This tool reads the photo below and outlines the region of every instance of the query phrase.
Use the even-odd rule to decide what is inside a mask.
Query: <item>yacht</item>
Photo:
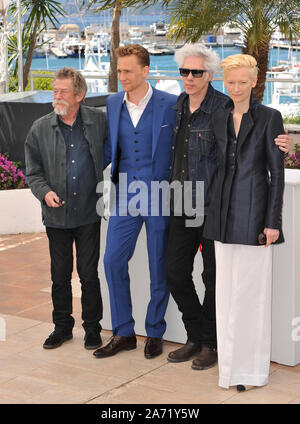
[[[139,27],[135,26],[133,27],[131,27],[128,32],[128,36],[131,43],[139,43],[142,41],[143,37],[143,33],[140,29]]]
[[[233,42],[234,46],[243,48],[244,46],[245,48],[244,35],[245,34],[240,34],[238,38],[234,39]]]
[[[110,35],[106,32],[97,32],[99,33],[95,33],[91,41],[91,46],[93,51],[96,52],[100,51],[101,52],[109,52],[110,50]]]
[[[151,31],[157,36],[166,36],[168,31],[168,26],[165,22],[161,21],[160,22],[156,22],[151,25],[150,26]]]
[[[268,74],[277,79],[274,83],[274,90],[271,103],[267,105],[280,111],[284,117],[287,116],[296,116],[300,115],[300,64],[293,60],[290,63],[281,68],[281,71],[272,71],[268,73]],[[285,79],[294,80],[296,81],[285,82],[283,81]]]
[[[68,32],[65,38],[61,41],[60,46],[61,50],[65,53],[70,57],[76,57],[80,55],[84,56],[85,52],[86,45],[85,43],[81,41],[80,34],[77,32]]]
[[[87,48],[85,57],[85,61],[84,68],[81,72],[84,77],[85,77],[89,93],[108,93],[108,82],[109,69],[110,65],[109,62],[103,62],[102,57],[104,56],[101,52],[95,53],[90,49]],[[99,78],[99,76],[105,77],[107,78]]]

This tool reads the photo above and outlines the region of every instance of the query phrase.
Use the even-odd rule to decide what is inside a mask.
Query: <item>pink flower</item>
[[[12,161],[8,160],[6,153],[4,155],[0,153],[0,189],[10,189],[24,187],[26,182],[25,177],[22,170],[18,169],[19,164]]]

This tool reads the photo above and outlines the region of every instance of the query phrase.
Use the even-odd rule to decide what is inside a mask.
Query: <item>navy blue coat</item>
[[[252,97],[249,110],[243,117],[240,128],[236,156],[236,163],[231,186],[228,192],[230,197],[229,202],[224,202],[230,206],[230,219],[227,217],[226,230],[221,227],[221,214],[229,212],[222,209],[223,186],[226,176],[227,149],[228,143],[228,120],[233,107],[231,100],[213,114],[213,127],[217,148],[217,172],[212,189],[212,197],[204,232],[205,237],[223,242],[250,245],[258,245],[258,235],[263,231],[265,227],[280,230],[280,236],[276,243],[280,243],[284,241],[281,228],[282,224],[282,209],[284,185],[284,153],[275,145],[274,140],[278,135],[284,133],[282,117],[279,111],[262,105]]]

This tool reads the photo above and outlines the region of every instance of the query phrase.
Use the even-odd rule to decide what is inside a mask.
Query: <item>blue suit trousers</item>
[[[168,239],[169,217],[159,216],[111,216],[109,222],[104,260],[105,272],[110,294],[110,300],[113,334],[129,337],[135,335],[134,326],[135,322],[132,313],[132,305],[130,291],[130,279],[128,269],[128,263],[134,252],[137,239],[144,222],[145,224],[147,239],[147,247],[149,260],[150,280],[150,301],[148,305],[145,321],[145,328],[148,337],[156,337],[161,338],[165,332],[166,324],[164,318],[169,298],[169,291],[166,284],[165,259]]]

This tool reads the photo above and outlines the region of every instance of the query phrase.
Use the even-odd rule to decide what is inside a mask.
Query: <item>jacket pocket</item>
[[[216,152],[216,145],[213,134],[212,130],[208,129],[204,129],[206,130],[198,130],[198,135],[197,133],[200,154],[206,157],[211,157],[215,156]]]

